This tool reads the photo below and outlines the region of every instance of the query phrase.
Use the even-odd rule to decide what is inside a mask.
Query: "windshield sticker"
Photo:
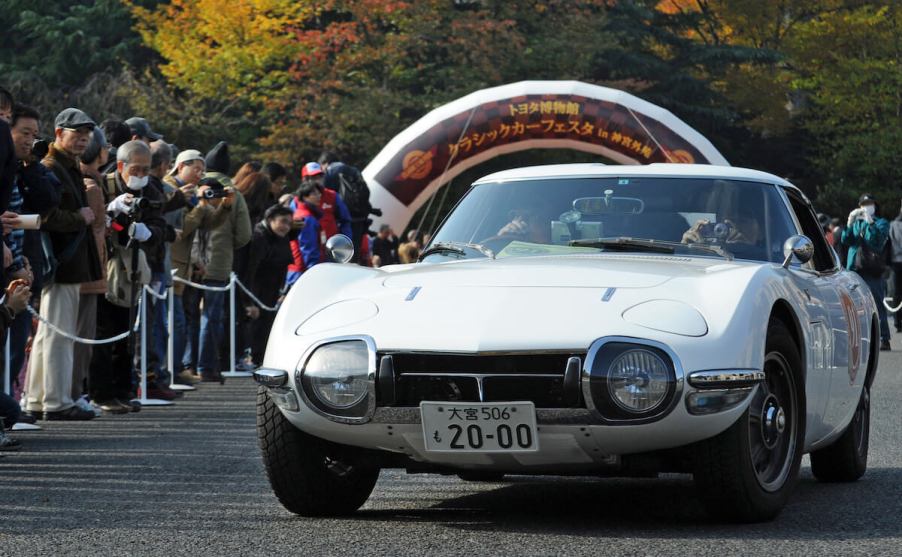
[[[618,179],[618,185],[629,185],[630,181],[629,179],[621,178],[622,179]]]

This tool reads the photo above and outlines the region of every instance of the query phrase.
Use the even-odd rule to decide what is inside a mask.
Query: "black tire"
[[[264,388],[259,386],[257,397],[257,431],[266,472],[275,495],[287,510],[305,516],[333,516],[350,514],[359,509],[371,494],[379,474],[379,468],[355,463],[352,449],[328,442],[300,431],[289,422],[268,396]]]
[[[502,482],[505,475],[499,472],[483,471],[469,471],[457,473],[457,476],[462,480],[470,482]]]
[[[770,520],[777,516],[787,502],[798,480],[803,448],[805,424],[804,388],[801,359],[790,332],[783,322],[775,320],[769,325],[765,351],[765,380],[757,389],[748,410],[726,431],[697,445],[695,454],[694,479],[701,499],[711,517],[737,522],[757,522]]]
[[[867,468],[869,441],[870,401],[868,386],[864,386],[860,400],[854,416],[848,427],[836,441],[827,447],[810,453],[812,475],[818,480],[824,482],[854,482],[863,476]]]

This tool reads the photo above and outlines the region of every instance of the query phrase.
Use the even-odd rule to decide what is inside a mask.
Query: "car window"
[[[772,262],[783,262],[782,244],[796,229],[775,185],[754,182],[705,178],[605,177],[601,178],[555,178],[484,184],[473,186],[436,233],[432,245],[451,242],[479,244],[490,249],[499,257],[510,257],[559,253],[597,252],[605,248],[571,245],[593,239],[629,238],[673,243],[677,254],[690,244],[716,248],[738,259]],[[688,254],[718,257],[709,251],[687,250]],[[478,250],[457,255],[453,257],[483,257]],[[449,252],[442,252],[435,259],[447,257]]]
[[[802,229],[802,233],[812,240],[815,250],[812,262],[814,269],[820,272],[825,272],[836,268],[836,261],[833,256],[832,249],[826,241],[822,230],[811,207],[794,190],[786,189],[787,195],[794,213]]]

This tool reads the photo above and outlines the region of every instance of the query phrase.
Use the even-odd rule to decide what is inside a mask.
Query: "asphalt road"
[[[0,457],[0,555],[275,555],[352,554],[356,555],[619,554],[766,555],[902,555],[902,351],[884,354],[873,395],[870,467],[862,481],[847,485],[818,484],[811,476],[806,460],[798,490],[780,517],[772,523],[742,526],[718,524],[703,514],[688,477],[678,476],[655,480],[518,478],[506,483],[474,484],[451,477],[384,472],[369,503],[353,518],[312,520],[297,517],[283,510],[269,489],[258,453],[254,427],[254,387],[249,379],[229,380],[225,386],[203,385],[171,408],[151,408],[123,417],[104,417],[89,423],[50,423],[43,432],[15,433],[25,443],[25,450]]]

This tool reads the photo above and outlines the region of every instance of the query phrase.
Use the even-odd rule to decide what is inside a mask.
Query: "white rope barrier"
[[[145,291],[153,297],[158,300],[165,300],[169,297],[167,293],[158,293],[152,289],[148,284],[143,287]]]
[[[93,345],[99,345],[108,344],[120,341],[128,337],[131,332],[137,332],[140,328],[141,322],[139,318],[131,331],[128,330],[116,336],[104,339],[91,339],[79,337],[63,330],[40,315],[29,303],[26,308],[31,315],[35,317],[44,325],[56,333],[72,341],[84,344]]]
[[[886,309],[890,313],[896,313],[902,309],[902,302],[897,306],[895,308],[890,305],[891,298],[884,298],[883,303]]]
[[[269,312],[275,312],[279,310],[279,305],[272,307],[268,306],[262,302],[252,293],[248,287],[247,287],[236,277],[234,280],[235,282],[256,305],[262,309]]]
[[[229,290],[233,287],[230,283],[222,287],[217,287],[205,285],[193,282],[189,280],[181,278],[173,274],[173,280],[180,283],[202,290],[217,292],[224,292]]]

